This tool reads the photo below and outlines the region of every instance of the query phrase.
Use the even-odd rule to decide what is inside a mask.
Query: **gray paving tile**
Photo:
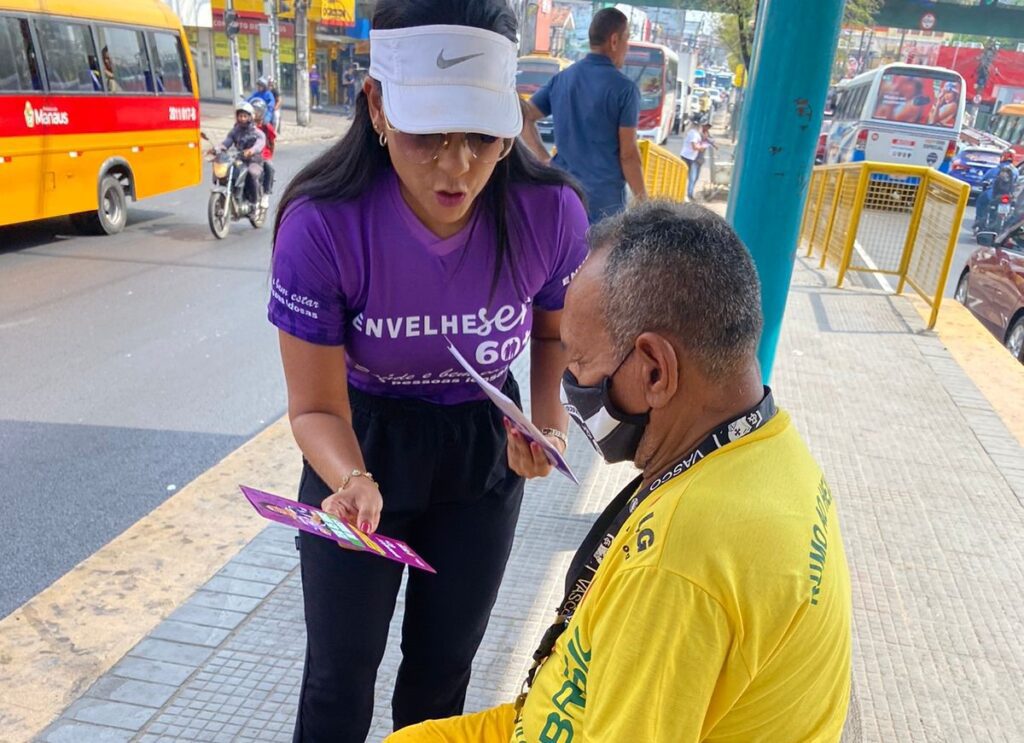
[[[135,735],[134,731],[90,724],[67,719],[62,719],[46,730],[35,740],[41,743],[126,743],[132,740]]]
[[[262,601],[262,597],[251,597],[217,592],[203,589],[198,591],[186,602],[185,606],[193,605],[213,609],[218,609],[235,612],[246,613],[253,611]]]
[[[251,545],[240,552],[232,561],[236,563],[277,570],[290,571],[296,568],[299,563],[298,552],[293,549],[286,556],[279,550],[262,549],[260,545]]]
[[[263,598],[273,590],[274,586],[270,584],[220,576],[215,576],[204,586],[204,590],[257,598]]]
[[[209,657],[211,652],[208,648],[151,638],[147,638],[140,642],[129,654],[133,657],[159,661],[166,661],[186,665],[198,666]]]
[[[227,630],[231,630],[238,626],[248,615],[243,612],[205,607],[192,602],[188,602],[170,615],[169,620],[182,622]]]
[[[109,675],[176,686],[180,686],[196,670],[194,666],[183,665],[176,663],[142,658],[129,655],[122,659],[111,670]]]
[[[169,619],[161,623],[151,632],[150,637],[164,640],[193,645],[199,645],[209,647],[217,647],[229,634],[231,630]]]
[[[178,685],[163,684],[140,680],[123,678],[115,675],[106,675],[89,689],[86,696],[148,707],[158,708],[165,704],[178,689]]]
[[[81,722],[93,723],[97,725],[136,731],[141,729],[152,717],[155,710],[152,708],[119,702],[83,697],[71,705],[63,715],[69,718]]]
[[[276,586],[287,577],[291,569],[274,569],[246,564],[236,561],[231,561],[216,575],[225,577],[270,584]]]

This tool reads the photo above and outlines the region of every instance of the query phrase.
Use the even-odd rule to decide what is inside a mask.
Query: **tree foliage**
[[[756,18],[762,0],[709,0],[709,10],[722,14],[719,19],[718,32],[719,38],[730,54],[730,61],[735,64],[742,63],[749,69],[753,45]],[[882,0],[846,0],[843,22],[844,26],[863,27],[871,24],[882,4]]]

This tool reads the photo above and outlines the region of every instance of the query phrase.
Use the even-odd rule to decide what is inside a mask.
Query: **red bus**
[[[679,56],[666,46],[642,42],[630,42],[623,73],[638,85],[641,100],[638,136],[642,139],[648,139],[658,144],[664,143],[671,133],[675,115]]]

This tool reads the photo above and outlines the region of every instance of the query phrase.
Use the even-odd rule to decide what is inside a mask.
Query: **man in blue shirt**
[[[545,163],[549,162],[571,174],[581,183],[588,198],[589,217],[592,223],[624,210],[626,202],[624,186],[628,184],[635,198],[642,199],[647,197],[637,139],[640,96],[637,85],[620,72],[628,53],[629,30],[627,17],[616,8],[605,8],[595,14],[589,30],[591,54],[558,74],[525,105],[524,139],[534,153]],[[536,121],[553,114],[557,155],[550,159],[537,131]]]
[[[260,77],[257,82],[257,90],[249,96],[248,101],[251,102],[256,99],[263,100],[266,104],[268,113],[275,111],[275,99],[274,95],[269,88],[269,80],[265,77]]]

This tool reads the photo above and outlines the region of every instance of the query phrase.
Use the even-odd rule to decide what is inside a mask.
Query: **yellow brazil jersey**
[[[833,497],[820,470],[785,412],[780,411],[768,424],[707,457],[685,473],[659,488],[628,518],[607,552],[581,605],[536,676],[517,725],[509,705],[473,715],[416,726],[393,735],[394,743],[456,742],[517,743],[723,743],[840,741],[850,692],[851,628],[850,581]]]

